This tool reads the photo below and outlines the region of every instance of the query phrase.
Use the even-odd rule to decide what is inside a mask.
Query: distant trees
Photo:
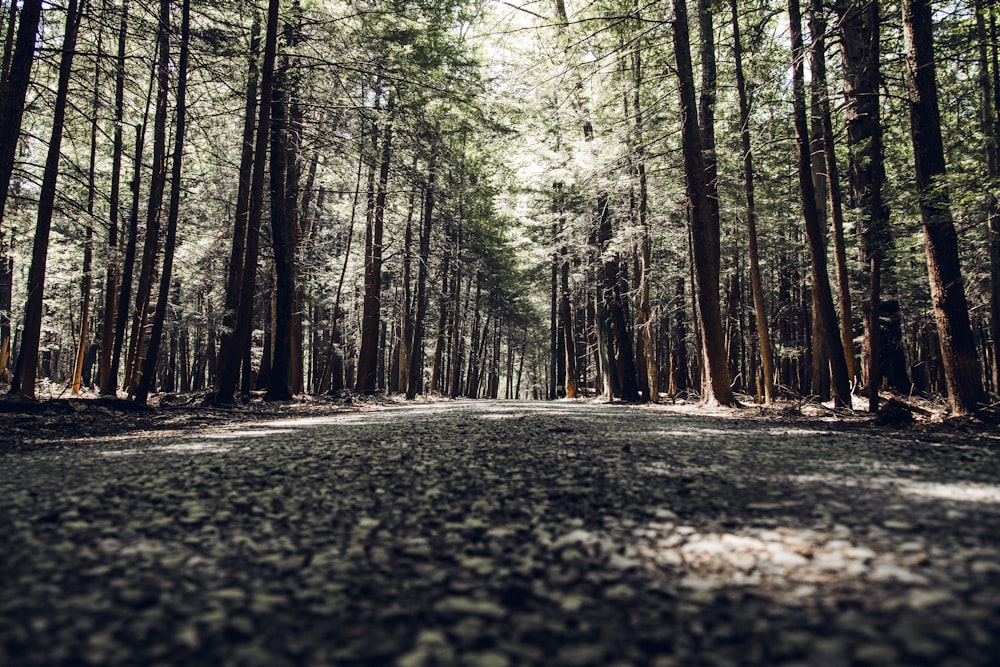
[[[541,4],[421,3],[369,0],[345,6],[273,0],[255,5],[162,0],[153,13],[138,12],[129,0],[73,5],[75,36],[65,7],[25,0],[0,4],[3,33],[0,127],[0,382],[17,369],[13,393],[30,397],[47,383],[147,400],[156,393],[203,391],[216,403],[347,391],[464,397],[583,397],[640,402],[681,398],[735,406],[738,395],[812,397],[845,408],[862,389],[874,411],[884,390],[947,394],[955,413],[977,412],[999,388],[1000,239],[996,211],[998,77],[995,3],[962,0],[946,14],[932,15],[926,3],[905,2],[903,32],[872,1],[728,3],[725,22],[718,2],[555,1]],[[938,77],[926,45],[935,37]],[[951,102],[937,110],[934,89]]]

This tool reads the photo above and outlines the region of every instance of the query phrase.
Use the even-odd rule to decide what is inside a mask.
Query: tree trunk
[[[743,51],[738,16],[738,0],[731,0],[732,21],[737,88],[740,112],[741,141],[743,157],[743,169],[747,224],[749,267],[757,330],[762,366],[762,384],[765,405],[771,405],[774,399],[774,353],[767,320],[767,308],[764,297],[759,261],[758,236],[756,226],[756,214],[752,148],[750,125],[750,108],[743,66]]]
[[[407,375],[406,396],[407,400],[413,400],[422,387],[422,367],[424,324],[427,308],[426,288],[428,275],[428,263],[430,251],[430,239],[432,227],[432,218],[435,200],[436,158],[432,155],[428,169],[428,178],[423,203],[417,284],[417,291],[415,299],[415,315],[412,330],[412,341],[409,346],[410,351],[409,362],[410,366]]]
[[[945,377],[951,408],[955,415],[967,415],[977,412],[986,400],[970,322],[959,258],[957,236],[952,216],[945,178],[946,172],[939,113],[934,63],[931,7],[927,0],[904,0],[902,10],[909,92],[911,130],[916,178],[924,236],[932,301],[934,306]]]
[[[55,206],[56,188],[72,64],[76,48],[76,40],[83,10],[76,0],[70,0],[67,9],[52,126],[39,200],[31,264],[29,269],[27,290],[28,296],[24,312],[24,327],[11,392],[30,399],[35,399],[35,385],[43,309],[43,297],[50,229]]]
[[[673,0],[673,39],[679,83],[679,98],[682,120],[682,139],[695,275],[698,313],[701,326],[703,390],[702,401],[710,405],[736,406],[737,402],[732,391],[722,328],[719,299],[720,237],[717,217],[713,217],[713,210],[710,201],[702,133],[697,117],[686,4],[683,0]]]
[[[644,132],[641,93],[643,78],[641,41],[637,41],[632,54],[632,105],[635,118],[634,122],[635,140],[635,168],[639,186],[638,219],[640,237],[639,242],[639,277],[636,324],[639,331],[639,342],[645,367],[645,400],[656,403],[659,399],[659,369],[656,358],[656,348],[653,333],[652,311],[650,300],[652,269],[652,237],[648,220],[648,182],[645,163]],[[639,8],[637,0],[632,6],[639,21]],[[568,266],[564,261],[564,272],[568,272]],[[568,353],[575,355],[575,350]]]
[[[143,355],[145,334],[159,243],[162,203],[167,175],[166,170],[167,113],[169,82],[170,2],[161,0],[159,16],[156,108],[154,116],[153,169],[147,202],[146,231],[133,315],[131,336],[125,367],[125,388],[132,394],[138,379],[139,365]]]
[[[390,91],[387,106],[387,115],[383,131],[377,191],[373,209],[366,232],[365,285],[362,320],[361,343],[358,365],[357,392],[371,395],[377,390],[378,367],[379,333],[381,322],[381,284],[384,222],[391,154],[394,100]]]
[[[34,58],[35,45],[42,4],[41,0],[24,0],[22,4],[16,37],[9,64],[4,66],[4,76],[0,81],[0,233],[2,233],[4,216],[17,151],[32,63]],[[13,15],[13,2],[11,2],[11,10]]]
[[[826,41],[827,27],[822,0],[813,0],[811,27],[813,56],[811,63],[814,91],[817,95],[813,102],[821,126],[822,152],[824,162],[833,236],[836,277],[838,288],[838,304],[841,344],[843,348],[849,376],[853,383],[859,376],[856,364],[856,357],[853,339],[853,320],[851,311],[850,280],[847,265],[847,254],[844,233],[843,194],[837,161],[826,75]]]
[[[230,382],[229,373],[238,377],[241,359],[236,348],[235,332],[244,272],[244,263],[248,241],[247,234],[249,217],[251,181],[254,162],[255,119],[257,108],[257,88],[259,75],[260,19],[256,13],[252,27],[248,61],[247,86],[245,98],[243,130],[232,243],[227,274],[226,293],[223,315],[223,327],[216,369],[216,374],[220,382]],[[230,363],[236,367],[230,368]]]
[[[852,205],[856,208],[862,246],[862,261],[867,266],[869,277],[868,302],[864,312],[865,334],[862,353],[867,374],[864,378],[871,412],[877,411],[879,400],[878,390],[881,383],[879,353],[882,269],[883,260],[890,243],[888,224],[889,210],[882,202],[882,187],[885,177],[883,162],[883,134],[880,118],[881,109],[879,92],[880,80],[880,19],[878,2],[856,3],[849,0],[838,0],[834,5],[841,33],[841,49],[844,66],[844,88],[846,101],[847,135]]]
[[[294,313],[294,236],[292,214],[288,206],[289,202],[286,196],[288,141],[287,95],[290,82],[288,74],[289,65],[286,60],[275,74],[271,100],[270,137],[270,217],[274,257],[274,277],[275,283],[272,319],[274,325],[272,358],[265,399],[271,401],[291,400],[292,396],[290,381],[292,346],[292,321]]]
[[[233,342],[223,366],[225,372],[220,375],[214,401],[225,405],[233,402],[241,364],[250,348],[253,307],[257,268],[263,200],[264,181],[270,123],[271,103],[280,0],[269,0],[265,38],[264,54],[261,64],[260,97],[250,193],[250,203],[248,215],[245,258],[242,263],[243,271]]]
[[[981,108],[981,130],[986,140],[987,178],[995,184],[1000,179],[1000,131],[996,115],[1000,107],[1000,66],[998,55],[1000,47],[997,43],[995,0],[991,4],[989,8],[983,6],[982,0],[975,1],[977,39],[979,50],[979,87],[982,93]],[[988,192],[987,232],[989,241],[991,286],[989,298],[990,312],[990,334],[989,357],[992,362],[992,384],[994,392],[1000,393],[1000,200],[995,192]],[[987,33],[986,18],[988,14],[991,30]],[[990,69],[992,59],[992,75]]]
[[[814,346],[823,346],[830,361],[833,399],[836,407],[851,408],[851,388],[843,348],[840,341],[838,322],[834,308],[827,270],[823,225],[816,207],[815,191],[813,186],[803,67],[805,52],[802,38],[800,9],[798,0],[789,0],[789,15],[793,62],[793,100],[802,208],[809,245],[812,269],[812,289],[819,329],[823,340],[814,341]]]
[[[96,193],[96,169],[98,124],[100,100],[100,62],[102,55],[102,35],[99,31],[97,42],[97,55],[94,76],[92,96],[92,111],[90,141],[90,150],[87,185],[87,223],[85,233],[83,267],[83,273],[81,285],[81,318],[79,330],[78,344],[72,379],[72,395],[79,395],[83,378],[84,359],[88,352],[90,320],[90,308],[92,287],[93,240],[94,232],[93,228],[94,208]]]
[[[121,267],[119,263],[119,216],[121,172],[124,147],[123,142],[124,92],[129,1],[125,0],[122,7],[118,36],[115,82],[115,110],[113,140],[113,149],[106,268],[104,310],[103,319],[99,378],[100,394],[115,395],[117,369],[112,366],[114,351],[115,327],[119,305],[118,293]]]
[[[190,26],[190,0],[182,0],[181,37],[176,96],[176,121],[170,192],[160,283],[150,336],[139,379],[134,394],[134,401],[145,405],[149,393],[154,390],[158,358],[170,295],[174,253],[175,253],[181,189],[183,155],[186,121],[186,96],[189,50]]]

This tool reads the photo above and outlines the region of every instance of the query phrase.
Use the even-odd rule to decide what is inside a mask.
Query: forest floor
[[[3,406],[0,424],[0,665],[466,665],[478,667],[525,665],[990,665],[1000,651],[1000,432],[971,422],[934,422],[893,429],[826,411],[705,410],[684,406],[628,406],[587,402],[444,401],[409,404],[355,401],[350,405],[310,401],[234,413],[185,407],[123,413],[117,403],[57,401],[34,408]]]

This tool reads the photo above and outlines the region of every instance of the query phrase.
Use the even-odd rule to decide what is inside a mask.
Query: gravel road
[[[330,412],[325,415],[182,432],[73,439],[73,434],[45,446],[0,448],[0,665],[364,665],[501,667],[519,665],[996,665],[1000,647],[1000,440],[989,433],[882,432],[867,424],[758,418],[751,410],[732,413],[563,402],[448,402]]]

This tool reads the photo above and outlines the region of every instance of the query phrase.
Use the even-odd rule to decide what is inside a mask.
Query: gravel
[[[666,406],[632,407],[589,402],[451,402],[316,410],[309,416],[94,435],[41,429],[33,439],[26,416],[0,431],[0,665],[467,665],[481,667],[524,665],[992,665],[1000,650],[1000,446],[991,430],[883,430],[867,422],[762,416],[754,411],[716,412]]]

